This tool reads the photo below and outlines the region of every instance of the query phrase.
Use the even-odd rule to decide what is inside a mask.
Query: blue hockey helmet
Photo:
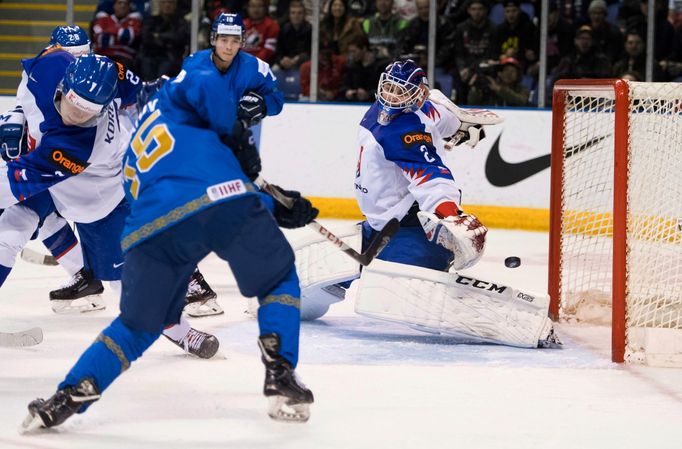
[[[388,65],[380,77],[377,92],[377,100],[382,107],[377,121],[382,125],[388,124],[393,117],[402,112],[414,112],[419,108],[428,90],[421,86],[428,88],[428,80],[424,71],[412,59],[401,61],[396,61]]]
[[[119,69],[115,63],[106,57],[93,54],[88,54],[79,57],[67,66],[61,88],[62,96],[62,105],[65,99],[83,113],[82,117],[88,115],[92,117],[101,114],[114,98],[117,92],[117,82],[119,74]],[[64,108],[62,107],[62,116],[64,120]]]
[[[234,35],[243,38],[245,29],[243,19],[239,14],[227,13],[222,13],[216,17],[212,24],[210,36],[210,45],[215,46],[217,35]]]
[[[86,32],[79,26],[76,25],[72,26],[58,26],[54,28],[49,43],[50,46],[59,45],[64,49],[76,57],[91,52],[91,42]]]

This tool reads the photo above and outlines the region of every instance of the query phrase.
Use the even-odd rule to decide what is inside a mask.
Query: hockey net
[[[617,80],[569,80],[558,82],[554,90],[549,283],[551,302],[550,311],[555,318],[579,323],[612,325],[612,357],[615,362],[628,361],[667,366],[682,366],[682,85],[670,83],[640,83]]]

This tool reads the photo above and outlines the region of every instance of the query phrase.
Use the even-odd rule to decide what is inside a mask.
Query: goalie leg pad
[[[345,290],[337,284],[355,279],[359,276],[360,265],[342,252],[322,235],[311,232],[291,243],[295,251],[296,269],[300,280],[301,292],[301,320],[312,320],[323,316],[328,310],[330,305],[343,300],[345,295]],[[357,251],[361,251],[362,238],[359,224],[355,224],[332,230],[336,236],[343,239],[343,241]]]
[[[448,273],[412,266],[380,261],[376,261],[363,270],[356,298],[355,311],[364,316],[405,324],[418,330],[439,334],[470,338],[479,341],[528,348],[536,348],[540,340],[546,339],[551,326],[547,327],[549,300],[548,296],[518,290],[508,286],[460,275],[455,272]]]

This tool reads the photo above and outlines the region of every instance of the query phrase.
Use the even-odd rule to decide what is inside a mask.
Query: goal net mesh
[[[626,286],[626,354],[641,351],[636,329],[650,328],[665,329],[682,329],[682,85],[670,83],[634,83],[629,83],[630,92],[629,103],[627,227]],[[613,86],[592,90],[578,89],[566,91],[564,115],[561,251],[560,276],[560,316],[566,320],[595,324],[608,324],[611,319],[613,232],[615,99]]]

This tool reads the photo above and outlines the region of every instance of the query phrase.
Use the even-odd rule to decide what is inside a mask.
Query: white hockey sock
[[[66,270],[68,274],[72,276],[79,271],[84,267],[84,262],[80,243],[77,244],[59,257],[58,261],[60,266],[62,266]]]
[[[163,330],[163,334],[175,341],[179,341],[187,335],[190,331],[191,327],[188,321],[185,317],[181,315],[179,324],[174,325]]]

